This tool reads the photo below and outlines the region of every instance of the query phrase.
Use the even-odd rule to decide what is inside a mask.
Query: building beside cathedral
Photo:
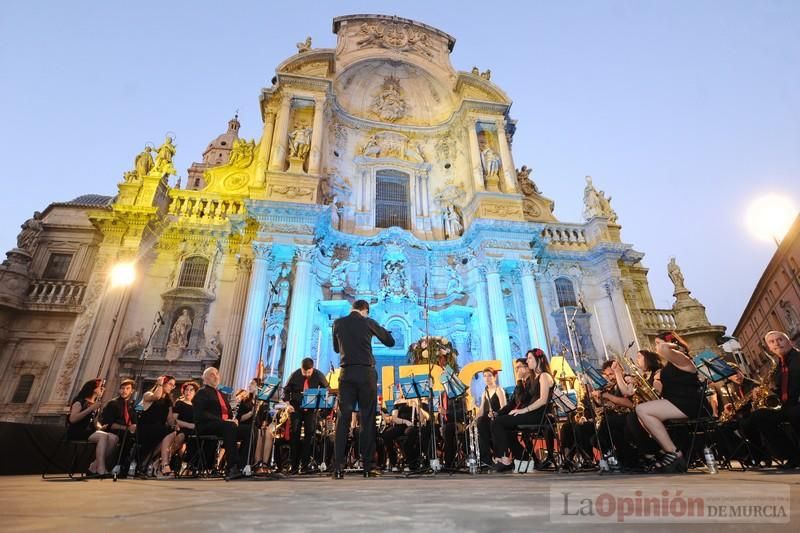
[[[456,39],[425,24],[397,17],[358,15],[334,18],[335,49],[313,48],[309,38],[278,67],[271,86],[262,90],[259,101],[264,130],[259,140],[240,139],[238,118],[207,147],[201,162],[192,164],[185,185],[169,186],[175,146],[168,137],[160,148],[147,147],[137,155],[112,196],[87,195],[52,205],[28,220],[0,272],[0,419],[49,422],[66,411],[68,400],[86,379],[105,376],[112,390],[122,377],[140,376],[143,383],[167,372],[180,380],[197,379],[207,365],[219,364],[224,385],[244,386],[255,373],[261,357],[268,371],[287,377],[308,355],[325,371],[339,362],[332,348],[331,325],[359,297],[371,302],[371,316],[391,330],[398,343],[392,348],[373,346],[379,368],[406,365],[408,345],[427,334],[447,337],[457,349],[459,366],[479,360],[499,360],[503,384],[513,383],[512,361],[531,347],[545,347],[549,353],[573,352],[565,323],[574,320],[579,348],[593,365],[624,351],[633,340],[645,348],[658,331],[677,327],[675,310],[655,310],[640,252],[620,239],[620,223],[605,194],[586,177],[583,221],[557,221],[553,204],[531,179],[531,170],[514,159],[511,98],[491,80],[490,70],[456,70],[449,60]],[[110,275],[116,264],[133,261],[137,277],[131,286],[115,286]]]

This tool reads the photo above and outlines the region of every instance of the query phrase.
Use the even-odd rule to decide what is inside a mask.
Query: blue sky
[[[418,20],[452,34],[457,40],[451,60],[457,69],[492,68],[492,79],[513,98],[512,116],[519,121],[513,149],[516,164],[531,166],[541,191],[556,202],[556,215],[563,221],[580,221],[584,175],[592,175],[597,186],[611,195],[623,228],[622,237],[644,253],[656,306],[671,307],[672,288],[665,271],[670,256],[676,255],[692,294],[706,304],[711,321],[733,328],[774,248],[749,236],[742,223],[749,200],[765,192],[780,192],[800,201],[800,1],[709,1],[429,2],[408,0],[404,2],[311,1],[299,2],[3,2],[0,8],[0,178],[4,186],[0,249],[13,248],[19,225],[36,209],[86,193],[115,194],[115,185],[145,142],[160,142],[167,130],[177,133],[176,167],[182,175],[238,108],[244,137],[259,137],[258,93],[270,80],[278,63],[296,51],[295,44],[311,34],[315,47],[333,47],[332,17],[358,13],[393,14]]]

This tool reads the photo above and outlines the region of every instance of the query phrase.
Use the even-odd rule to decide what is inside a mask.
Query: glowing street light
[[[134,265],[132,262],[124,262],[116,264],[112,269],[110,275],[111,277],[111,285],[114,287],[126,287],[131,285],[135,281],[136,273]]]
[[[757,199],[747,208],[745,222],[751,233],[759,239],[767,241],[772,240],[778,245],[788,231],[798,214],[798,209],[789,197],[776,194],[768,194]]]

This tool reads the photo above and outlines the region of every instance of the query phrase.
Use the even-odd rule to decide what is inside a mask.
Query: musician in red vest
[[[214,435],[222,439],[227,463],[226,481],[242,477],[241,469],[247,462],[248,441],[249,435],[238,435],[242,440],[241,450],[237,450],[237,444],[238,422],[232,414],[232,410],[227,398],[217,388],[220,381],[219,371],[213,367],[209,367],[203,373],[203,381],[204,385],[196,394],[193,400],[195,423],[199,435]]]

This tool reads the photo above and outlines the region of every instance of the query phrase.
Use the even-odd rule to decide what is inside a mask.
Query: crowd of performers
[[[511,471],[524,459],[535,469],[596,469],[599,465],[629,471],[680,473],[703,459],[703,449],[709,447],[723,465],[735,461],[744,468],[797,468],[800,464],[800,353],[784,332],[772,331],[764,337],[772,362],[762,378],[749,378],[740,370],[723,382],[708,384],[690,356],[687,344],[672,331],[656,337],[655,351],[641,350],[633,357],[604,362],[601,371],[608,385],[587,392],[572,413],[560,413],[554,408],[562,380],[552,374],[547,355],[537,347],[513,363],[516,385],[510,394],[497,383],[497,371],[487,368],[482,374],[486,386],[480,400],[442,395],[440,409],[432,411],[426,399],[405,399],[399,394],[390,410],[378,409],[374,464],[388,472],[414,472],[438,458],[447,470],[476,466],[482,471]],[[103,404],[102,380],[87,381],[71,403],[67,421],[67,439],[96,443],[94,459],[88,467],[89,475],[104,477],[117,465],[120,475],[163,477],[218,474],[230,479],[238,478],[247,464],[253,475],[324,473],[333,462],[337,409],[302,409],[303,391],[330,385],[308,357],[286,382],[278,405],[257,399],[262,380],[254,378],[247,388],[229,396],[219,391],[220,375],[216,368],[205,369],[201,385],[192,381],[179,385],[172,376],[161,376],[136,406],[132,398],[136,382],[124,379],[115,398]],[[359,469],[359,417],[353,413],[346,440],[346,469]]]

